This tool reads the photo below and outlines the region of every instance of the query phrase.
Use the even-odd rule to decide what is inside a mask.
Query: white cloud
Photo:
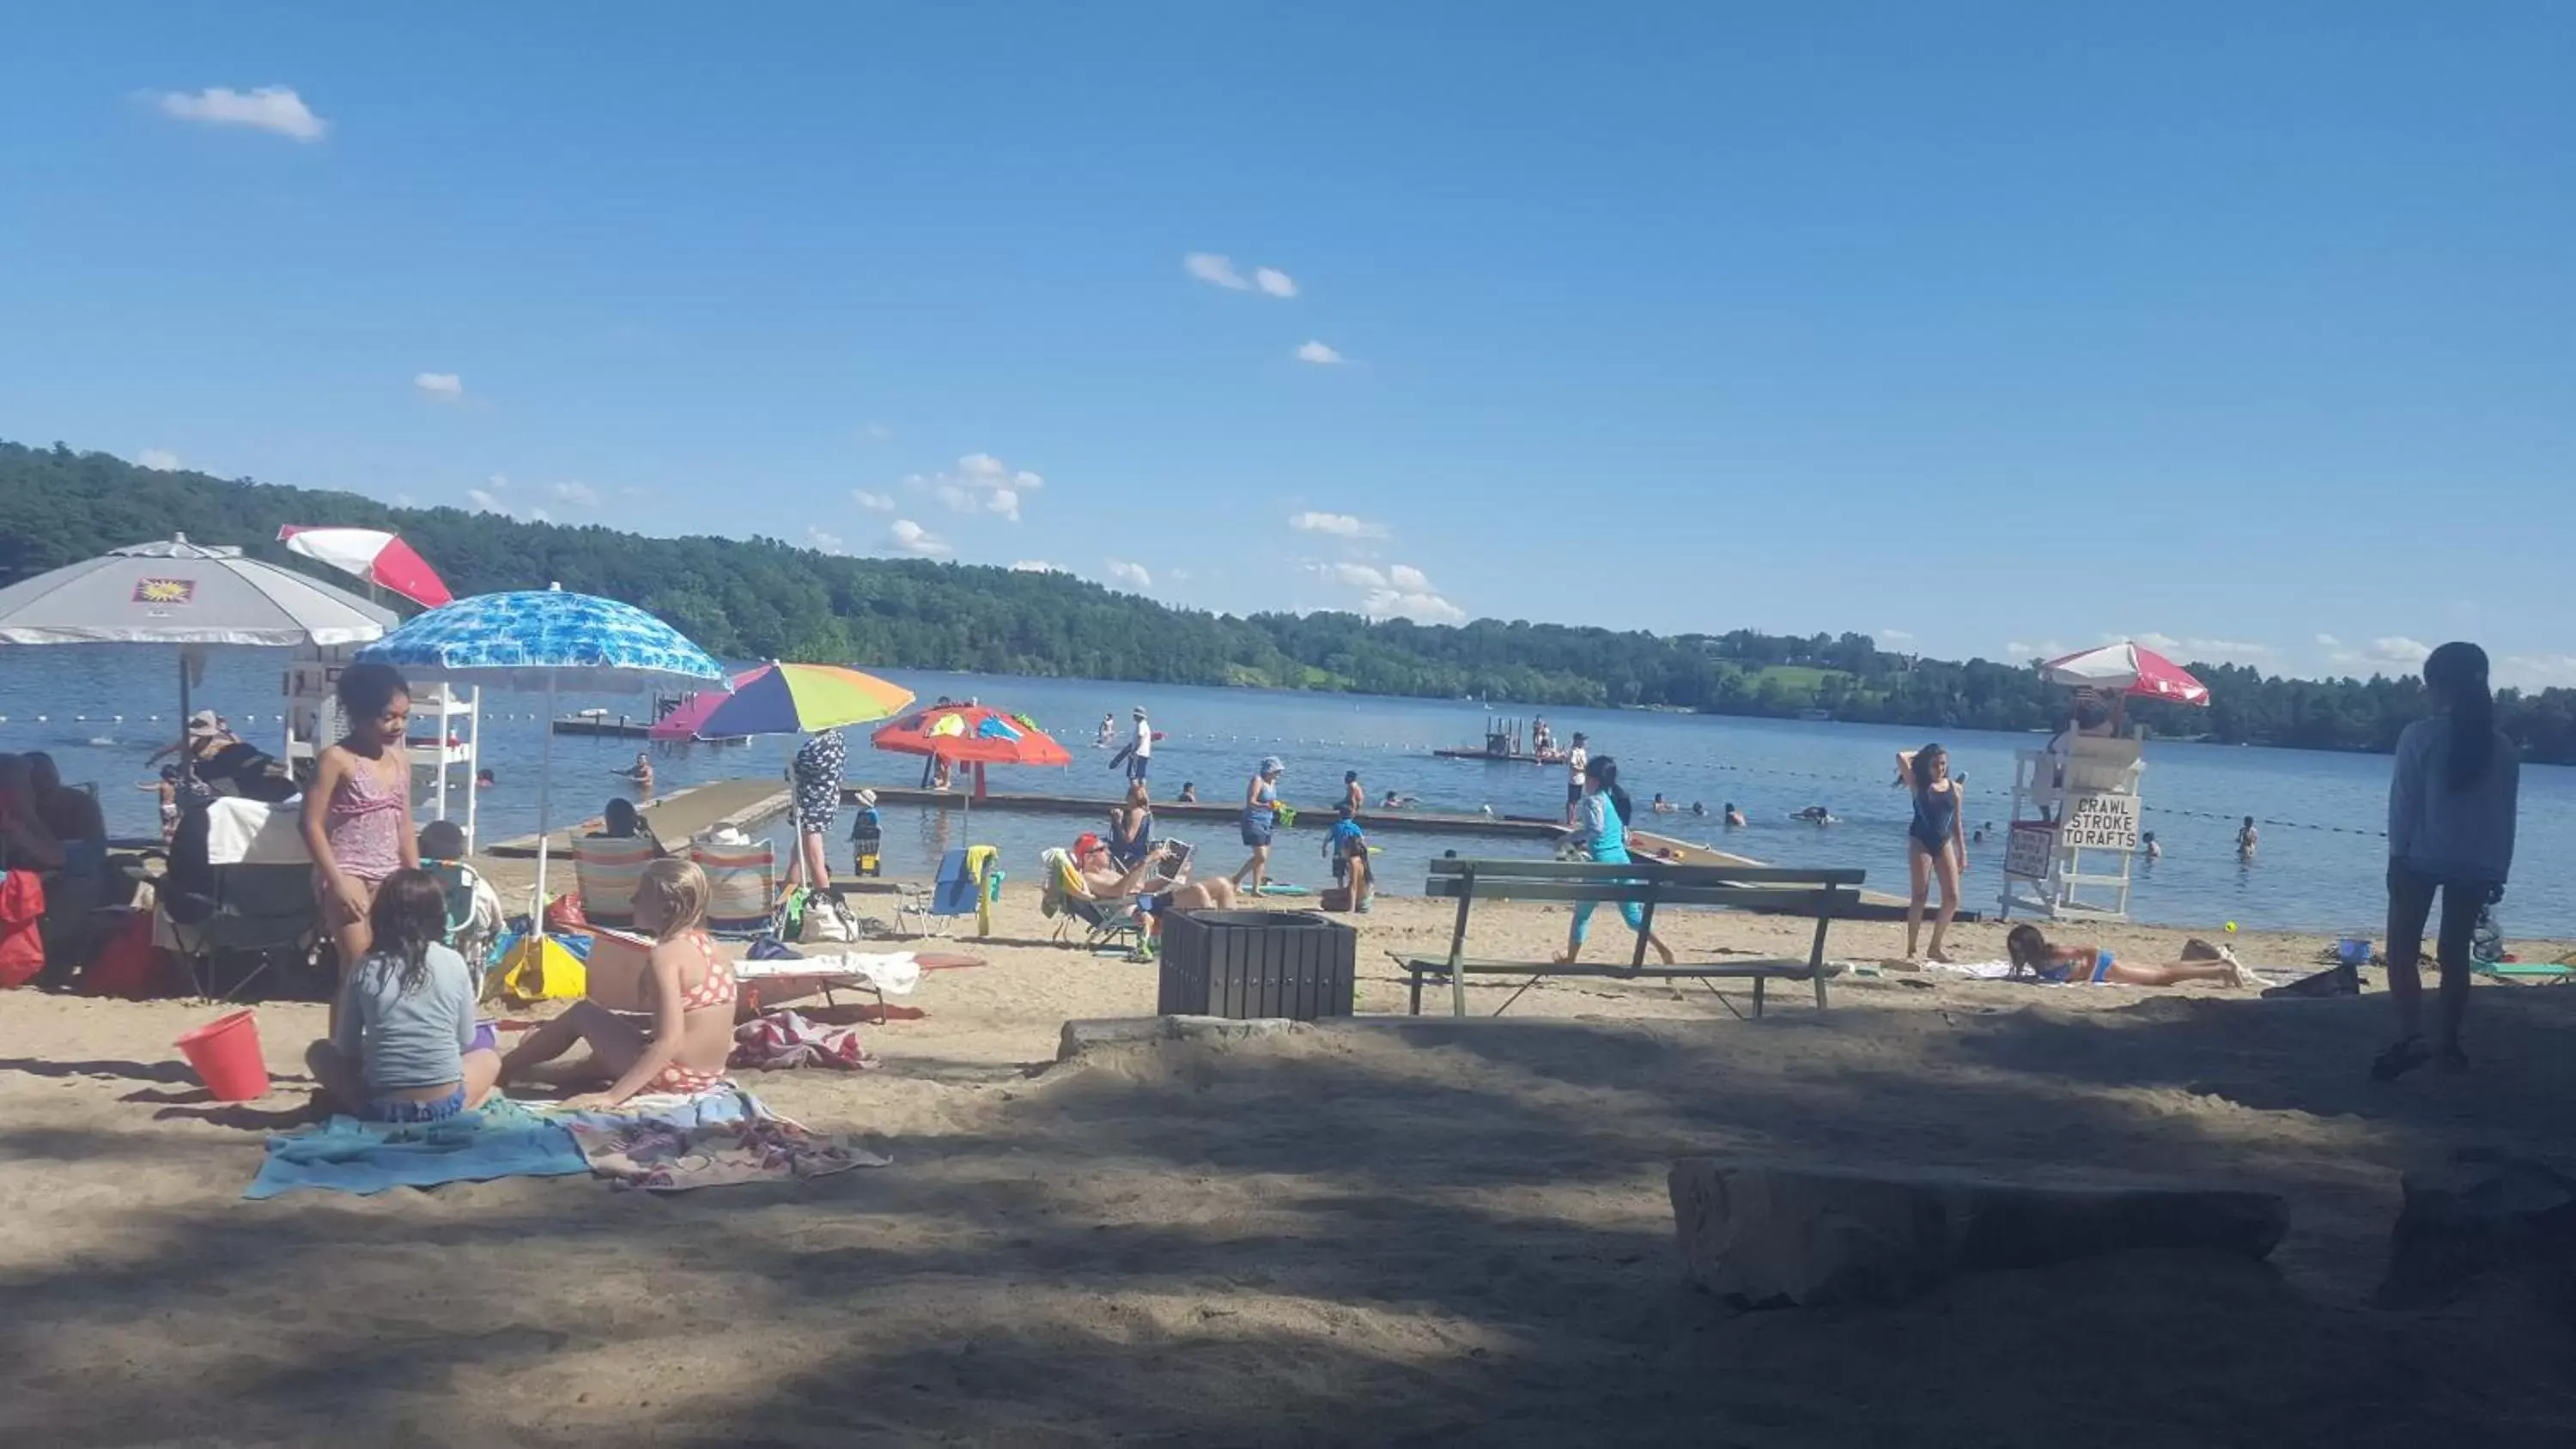
[[[1185,272],[1195,279],[1231,290],[1247,290],[1253,285],[1235,270],[1229,258],[1221,254],[1193,253],[1186,255],[1183,261]]]
[[[2005,646],[2006,658],[2014,660],[2040,659],[2044,660],[2062,657],[2072,651],[2059,641],[2046,640],[2035,643],[2012,641]]]
[[[808,547],[823,553],[837,555],[843,551],[844,541],[840,536],[810,525],[805,529],[805,538]]]
[[[1185,568],[1174,567],[1168,570],[1169,579],[1177,583],[1185,583],[1191,581],[1193,575],[1191,571]]]
[[[2134,642],[2159,652],[2170,652],[2181,648],[2183,641],[2162,633],[2150,631],[2132,636]]]
[[[963,514],[993,514],[1017,524],[1025,494],[1043,488],[1044,478],[1032,470],[1014,469],[993,454],[978,452],[959,457],[952,472],[909,475],[901,481],[909,489],[928,492],[951,511]],[[874,508],[882,506],[867,500],[884,496],[862,492],[859,496],[863,506]],[[891,509],[891,499],[881,505]]]
[[[1061,572],[1058,566],[1043,560],[1018,560],[1009,566],[1011,571],[1036,573]]]
[[[1254,281],[1258,289],[1268,295],[1280,298],[1289,298],[1297,295],[1298,289],[1292,278],[1287,274],[1274,268],[1264,267],[1256,269]]]
[[[2342,648],[2342,643],[2337,636],[2327,633],[2319,633],[2314,636],[2316,644],[2331,650]]]
[[[415,388],[424,394],[440,401],[458,401],[465,395],[459,374],[422,372],[416,374],[413,380]]]
[[[1901,645],[1915,641],[1916,636],[1912,633],[1902,629],[1889,628],[1876,631],[1874,638],[1878,642]]]
[[[1467,617],[1465,611],[1435,593],[1383,590],[1370,593],[1364,605],[1364,613],[1373,618],[1407,617],[1421,623],[1463,623]]]
[[[1419,593],[1430,593],[1434,588],[1423,571],[1411,565],[1397,564],[1390,567],[1388,571],[1389,582],[1396,590]]]
[[[2420,665],[2432,651],[2431,646],[2403,636],[2388,636],[2372,640],[2362,656],[2365,662],[2382,665],[2410,668]]]
[[[1383,590],[1389,586],[1389,580],[1383,572],[1366,564],[1342,562],[1315,566],[1318,572],[1352,587],[1371,590]]]
[[[1310,364],[1330,366],[1343,364],[1346,360],[1337,350],[1319,341],[1309,340],[1298,347],[1295,352],[1296,359]]]
[[[880,443],[892,440],[895,435],[894,429],[888,424],[878,421],[872,421],[864,425],[862,432],[869,441]]]
[[[1383,526],[1363,520],[1353,515],[1310,511],[1292,515],[1287,523],[1295,531],[1317,533],[1347,539],[1379,539],[1387,536],[1387,531]]]
[[[1112,559],[1105,561],[1105,571],[1111,580],[1138,589],[1148,589],[1153,586],[1150,571],[1140,564]]]
[[[589,485],[576,481],[566,481],[553,484],[549,490],[551,496],[557,503],[580,508],[597,508],[602,500],[598,491]]]
[[[174,452],[161,449],[144,449],[135,457],[136,465],[149,470],[168,471],[180,468],[180,460]]]
[[[241,127],[266,131],[308,143],[322,140],[331,124],[314,113],[293,89],[282,86],[264,86],[245,93],[225,87],[210,87],[195,93],[169,92],[147,93],[147,97],[167,116],[202,124]]]
[[[891,496],[866,490],[855,490],[851,496],[863,509],[879,512],[892,512],[897,507],[896,502]]]
[[[889,544],[898,551],[918,557],[941,557],[952,553],[953,549],[947,542],[912,520],[898,518],[890,524],[887,532]]]
[[[413,495],[407,492],[397,492],[392,499],[395,506],[401,508],[414,508],[416,500]]]

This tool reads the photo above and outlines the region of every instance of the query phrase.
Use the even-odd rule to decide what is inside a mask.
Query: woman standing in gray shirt
[[[2438,713],[2407,728],[2397,742],[2389,802],[2388,945],[2389,991],[2398,1016],[2399,1038],[2373,1062],[2372,1076],[2387,1081],[2434,1060],[2447,1072],[2467,1069],[2459,1035],[2470,987],[2472,936],[2483,906],[2502,898],[2515,845],[2519,759],[2514,743],[2494,726],[2487,655],[2475,644],[2454,641],[2432,651],[2422,673]],[[2421,1037],[2421,985],[2418,968],[2425,926],[2437,891],[2443,904],[2437,949],[2441,972],[2437,1043],[2429,1051]]]

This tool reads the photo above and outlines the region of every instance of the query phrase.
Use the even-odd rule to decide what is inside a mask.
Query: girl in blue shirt
[[[1617,765],[1611,756],[1588,757],[1584,769],[1585,787],[1573,810],[1575,844],[1592,862],[1626,864],[1631,860],[1625,844],[1631,808],[1627,795],[1619,786]],[[1557,963],[1573,964],[1581,953],[1596,902],[1574,902],[1567,949]],[[1658,936],[1646,930],[1642,907],[1633,901],[1619,903],[1622,915],[1631,930],[1640,934],[1667,967],[1675,963],[1672,951]]]

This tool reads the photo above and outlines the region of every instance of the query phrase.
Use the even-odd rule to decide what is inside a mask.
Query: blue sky
[[[2298,673],[2396,668],[2444,637],[2485,641],[2509,681],[2576,683],[2567,595],[2576,543],[2576,10],[2553,4],[2082,5],[325,7],[240,4],[38,8],[15,17],[0,93],[0,432],[242,476],[670,533],[759,533],[843,550],[1048,564],[1194,607],[1347,607],[1680,629],[1862,630],[1939,655],[2004,655],[2131,634]]]

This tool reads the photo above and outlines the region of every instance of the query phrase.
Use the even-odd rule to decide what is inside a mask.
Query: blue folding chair
[[[904,929],[905,916],[917,917],[922,923],[916,933],[925,935],[946,934],[948,929],[934,923],[978,914],[981,890],[967,870],[967,849],[959,848],[944,853],[936,878],[929,888],[908,887],[899,895],[896,910],[898,929]]]

